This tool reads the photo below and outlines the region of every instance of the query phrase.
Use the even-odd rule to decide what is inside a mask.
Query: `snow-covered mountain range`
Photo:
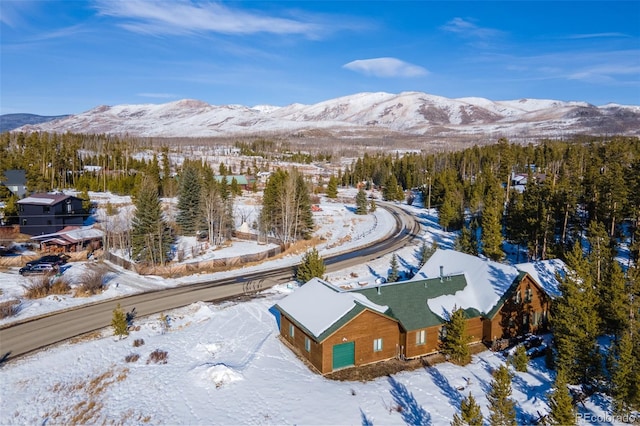
[[[516,139],[520,137],[555,137],[576,134],[619,134],[640,136],[640,106],[626,106],[615,104],[596,106],[583,102],[569,102],[553,100],[525,99],[506,101],[493,101],[482,98],[465,98],[451,99],[419,92],[405,92],[398,94],[378,93],[363,93],[332,99],[312,105],[294,104],[282,107],[269,106],[213,105],[200,101],[187,99],[163,104],[100,106],[83,113],[50,122],[20,127],[17,131],[34,131],[124,134],[146,137],[209,137],[213,136],[308,135],[320,134],[335,136],[391,136],[395,134],[438,137],[459,135],[488,134]]]

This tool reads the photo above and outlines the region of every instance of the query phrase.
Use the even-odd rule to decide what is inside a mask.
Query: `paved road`
[[[251,294],[279,283],[292,281],[296,268],[289,266],[240,276],[159,290],[88,304],[6,325],[0,328],[0,363],[50,345],[106,327],[110,325],[114,309],[118,303],[127,312],[134,308],[138,317],[160,313],[191,304],[198,301],[217,301]],[[333,272],[371,261],[406,245],[419,234],[420,226],[414,218],[396,206],[384,204],[383,208],[387,208],[396,218],[397,226],[393,232],[370,246],[357,249],[352,252],[325,258],[328,272]]]

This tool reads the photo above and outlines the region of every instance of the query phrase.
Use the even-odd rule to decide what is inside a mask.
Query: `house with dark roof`
[[[279,302],[275,307],[280,313],[280,332],[283,341],[322,374],[348,367],[364,365],[394,358],[406,359],[419,357],[439,351],[439,346],[446,319],[456,309],[463,309],[467,318],[467,333],[471,343],[483,342],[489,343],[497,339],[545,331],[552,297],[557,295],[557,282],[552,268],[563,267],[563,263],[550,264],[519,268],[449,250],[437,250],[413,280],[383,284],[355,290],[344,290],[318,278],[313,279]],[[548,280],[544,285],[536,281],[540,276]]]
[[[82,226],[87,215],[82,206],[83,199],[62,193],[34,193],[23,199],[18,201],[19,224],[21,233],[29,235],[38,235],[55,233],[68,226]]]
[[[11,193],[19,198],[21,198],[25,196],[27,190],[26,183],[26,174],[25,170],[7,170],[0,174],[0,184],[4,185]]]

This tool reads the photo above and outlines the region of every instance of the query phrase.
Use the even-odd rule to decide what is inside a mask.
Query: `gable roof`
[[[560,283],[557,278],[556,274],[563,278],[567,271],[567,266],[561,259],[551,259],[540,261],[524,263],[515,265],[516,268],[529,274],[551,298],[555,298],[561,295],[559,288]]]
[[[338,325],[355,316],[366,309],[383,314],[388,310],[388,306],[381,306],[376,304],[359,294],[341,291],[330,284],[318,278],[314,278],[276,304],[276,308],[285,313],[314,338],[321,341]]]
[[[514,283],[521,272],[513,266],[508,265],[452,250],[438,249],[420,270],[416,276],[431,278],[440,277],[442,266],[442,273],[444,277],[462,274],[466,277],[467,286],[459,292],[451,295],[445,294],[430,301],[429,305],[432,310],[452,312],[454,306],[465,309],[472,308],[484,313],[491,311]]]
[[[63,245],[75,244],[86,241],[102,238],[105,235],[103,231],[92,226],[83,227],[69,226],[55,233],[45,234],[32,237],[32,240],[44,242],[55,242],[56,244]]]
[[[442,297],[453,297],[469,286],[464,273],[452,276],[446,277],[441,281],[439,277],[425,280],[391,283],[375,287],[353,290],[365,296],[374,303],[387,305],[390,309],[388,314],[399,321],[405,330],[410,331],[442,324],[448,316],[452,309],[446,311],[440,303],[432,303]],[[469,318],[479,316],[483,313],[472,306],[463,307]]]

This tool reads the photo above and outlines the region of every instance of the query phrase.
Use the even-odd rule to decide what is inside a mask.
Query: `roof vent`
[[[377,294],[380,295],[381,293],[381,287],[379,286],[377,286]]]

